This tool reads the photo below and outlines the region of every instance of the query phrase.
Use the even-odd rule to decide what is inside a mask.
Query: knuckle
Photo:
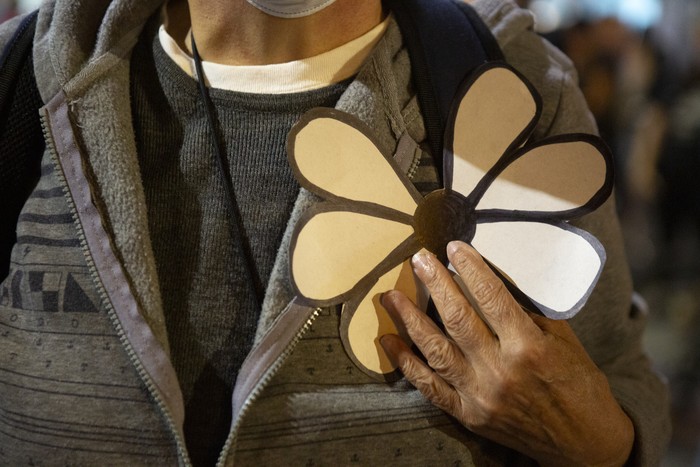
[[[500,402],[494,397],[480,397],[475,402],[474,412],[470,420],[470,428],[478,431],[482,429],[492,427],[502,411]]]
[[[413,330],[417,332],[421,332],[425,323],[422,316],[422,312],[416,310],[412,304],[404,307],[400,314],[400,321],[401,327],[407,330]]]
[[[431,367],[439,374],[448,379],[452,379],[457,376],[459,366],[458,363],[458,355],[453,343],[442,336],[438,336],[430,339],[425,346],[425,352]]]
[[[449,307],[454,303],[457,298],[455,294],[451,293],[449,289],[446,284],[440,283],[438,287],[436,287],[432,294],[434,298],[438,300],[444,307]]]
[[[411,358],[405,358],[401,363],[400,367],[405,376],[410,380],[419,380],[421,376],[422,370],[420,366],[417,361]]]
[[[453,300],[450,304],[443,309],[443,321],[446,327],[451,332],[458,332],[460,335],[469,334],[473,326],[472,316],[463,300]]]
[[[434,405],[443,410],[450,412],[452,411],[453,407],[451,394],[446,391],[440,386],[435,378],[430,378],[429,380],[421,382],[419,389]]]
[[[453,401],[452,394],[449,393],[440,388],[435,382],[434,382],[429,385],[429,393],[424,393],[427,398],[437,407],[448,412],[453,412]]]
[[[490,399],[482,406],[478,417],[475,417],[473,422],[476,426],[473,428],[480,429],[485,429],[492,428],[501,424],[504,412],[506,412],[501,402],[494,399]]]
[[[521,368],[530,368],[538,366],[546,362],[547,358],[547,353],[545,348],[536,341],[533,341],[529,339],[518,339],[511,342],[505,350],[509,359],[513,365],[516,365]]]
[[[497,421],[506,418],[509,411],[509,405],[513,384],[512,380],[507,379],[493,383],[488,393],[482,394],[477,403],[478,411],[479,416],[475,418],[486,426],[493,426]]]
[[[494,413],[498,413],[498,411],[501,407],[502,402],[511,396],[518,388],[519,382],[517,376],[512,372],[504,372],[500,372],[495,382],[494,394],[495,398],[499,403],[494,405],[492,409]]]
[[[459,247],[454,253],[451,258],[451,262],[458,270],[470,268],[473,265],[474,259],[473,255],[470,255],[463,247]]]
[[[407,361],[403,367],[402,370],[407,377],[420,392],[437,407],[450,413],[454,411],[454,404],[453,395],[444,385],[436,374],[420,366],[417,362],[411,361]]]
[[[480,279],[475,281],[471,289],[474,299],[483,307],[490,309],[497,309],[505,304],[505,286],[499,281],[488,278],[486,279]]]

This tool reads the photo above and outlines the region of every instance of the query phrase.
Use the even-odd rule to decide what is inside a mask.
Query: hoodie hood
[[[60,93],[64,94],[70,109],[69,116],[83,154],[85,168],[93,190],[92,194],[118,256],[123,264],[145,319],[167,352],[168,347],[155,263],[150,241],[143,188],[141,182],[131,115],[129,81],[130,53],[149,17],[157,12],[162,4],[160,0],[75,0],[59,1],[43,3],[38,17],[34,48],[34,61],[37,84],[44,102],[49,102]]]
[[[59,90],[63,89],[69,97],[78,93],[109,70],[118,60],[127,58],[147,20],[162,4],[163,0],[104,0],[92,1],[88,0],[66,1],[45,1],[40,9],[35,37],[35,68],[38,85],[44,101],[48,102]]]

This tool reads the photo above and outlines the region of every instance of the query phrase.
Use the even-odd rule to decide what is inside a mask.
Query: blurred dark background
[[[645,344],[658,369],[670,381],[674,427],[673,441],[663,465],[700,467],[700,3],[696,0],[521,0],[519,4],[532,10],[536,17],[538,31],[569,55],[579,72],[580,84],[604,138],[615,153],[618,208],[626,239],[628,255],[637,289],[649,303],[650,321]]]
[[[700,182],[700,2],[696,0],[518,0],[521,6],[529,8],[536,17],[538,31],[570,56],[578,69],[582,89],[604,137],[617,157],[617,201],[636,287],[649,304],[650,321],[645,344],[658,370],[668,378],[672,393],[674,432],[672,444],[663,465],[700,467]],[[0,20],[36,8],[41,0],[0,1]]]

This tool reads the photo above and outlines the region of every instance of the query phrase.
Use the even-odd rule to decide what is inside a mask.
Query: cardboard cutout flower
[[[427,302],[414,278],[408,259],[423,247],[446,261],[446,243],[458,239],[473,245],[501,277],[522,306],[555,319],[569,319],[583,307],[601,273],[606,256],[602,245],[590,234],[566,222],[592,211],[604,202],[612,191],[612,158],[603,141],[593,135],[571,134],[552,137],[532,144],[526,143],[541,114],[541,100],[532,86],[519,74],[501,62],[481,66],[459,91],[446,130],[443,174],[444,188],[422,197],[388,154],[382,153],[371,129],[356,118],[333,109],[314,109],[305,115],[290,133],[288,148],[290,162],[301,185],[325,200],[309,210],[297,225],[290,251],[291,280],[300,300],[317,307],[344,303],[341,321],[341,336],[347,353],[365,373],[389,381],[399,376],[396,367],[389,361],[377,340],[382,334],[399,332],[379,302],[379,294],[391,289],[400,289],[421,306]]]

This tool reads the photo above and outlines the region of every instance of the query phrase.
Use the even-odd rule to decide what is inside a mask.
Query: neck
[[[175,0],[168,3],[168,31],[182,48],[192,52],[187,34],[190,29],[195,36],[198,50],[203,60],[228,65],[261,65],[287,62],[311,57],[336,48],[364,34],[382,21],[383,12],[380,0],[338,0],[326,8],[310,16],[290,19],[278,18],[264,13],[243,0]]]

